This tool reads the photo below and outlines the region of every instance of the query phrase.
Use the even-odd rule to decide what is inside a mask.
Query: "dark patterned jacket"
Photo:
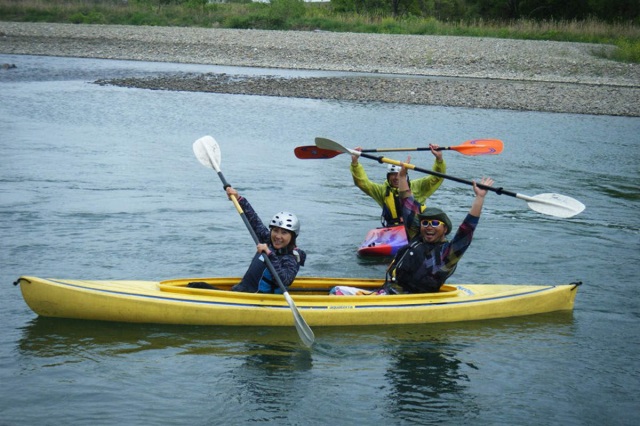
[[[275,270],[285,287],[289,287],[294,280],[299,270],[300,266],[303,266],[306,259],[306,254],[303,250],[296,248],[292,250],[285,248],[277,250],[272,246],[269,228],[263,224],[258,215],[248,201],[239,195],[238,201],[243,210],[246,217],[257,236],[260,243],[268,244],[270,252],[269,259],[273,265]],[[265,253],[256,253],[253,258],[247,271],[239,284],[233,287],[231,290],[247,292],[283,293],[272,276],[264,260]]]
[[[415,279],[418,283],[411,284],[398,282],[400,286],[411,292],[431,292],[438,291],[440,287],[453,273],[458,263],[469,246],[480,218],[468,214],[452,239],[441,243],[433,244],[423,243],[419,251],[424,258],[414,274]],[[411,244],[423,241],[419,231],[420,225],[418,215],[422,206],[411,196],[403,199],[402,206],[403,219],[407,233]]]

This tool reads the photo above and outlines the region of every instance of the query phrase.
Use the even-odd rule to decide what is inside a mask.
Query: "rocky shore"
[[[386,35],[319,32],[294,32],[247,30],[22,23],[0,22],[0,53],[152,61],[309,70],[372,72],[372,76],[278,78],[261,76],[241,76],[221,74],[180,74],[146,78],[131,78],[103,81],[98,83],[162,90],[178,90],[361,101],[366,101],[606,115],[640,116],[640,65],[620,63],[601,58],[595,54],[616,47],[589,44],[459,37]]]

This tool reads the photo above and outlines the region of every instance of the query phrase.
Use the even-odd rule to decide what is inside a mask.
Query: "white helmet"
[[[298,219],[294,214],[288,212],[282,211],[274,215],[269,225],[269,227],[275,226],[280,228],[294,232],[295,235],[298,236],[300,231],[300,223]]]
[[[395,173],[399,173],[401,170],[401,166],[396,165],[392,164],[389,164],[387,168],[388,169],[387,174]]]

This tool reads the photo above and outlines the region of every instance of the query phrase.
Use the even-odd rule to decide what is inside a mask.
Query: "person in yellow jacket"
[[[359,156],[353,154],[350,168],[355,185],[377,202],[382,209],[381,219],[383,226],[393,226],[402,223],[402,212],[400,200],[398,193],[400,166],[389,165],[387,171],[387,179],[382,183],[375,183],[370,181],[363,167],[359,162]],[[433,175],[429,175],[412,181],[407,177],[411,191],[416,201],[424,205],[427,198],[431,196],[439,187],[444,179]],[[446,164],[443,158],[442,151],[438,151],[439,145],[429,144],[430,149],[435,158],[432,170],[446,174]],[[356,150],[360,151],[362,147],[357,147]]]

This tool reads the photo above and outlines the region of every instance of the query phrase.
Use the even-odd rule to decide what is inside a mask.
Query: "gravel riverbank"
[[[589,44],[438,36],[419,36],[310,32],[88,25],[0,22],[0,53],[170,62],[294,69],[366,72],[375,76],[292,78],[233,76],[218,74],[180,74],[141,79],[134,78],[105,81],[99,83],[167,90],[185,90],[295,97],[367,101],[590,114],[640,116],[640,64],[624,64],[596,57],[593,53],[615,47]]]

